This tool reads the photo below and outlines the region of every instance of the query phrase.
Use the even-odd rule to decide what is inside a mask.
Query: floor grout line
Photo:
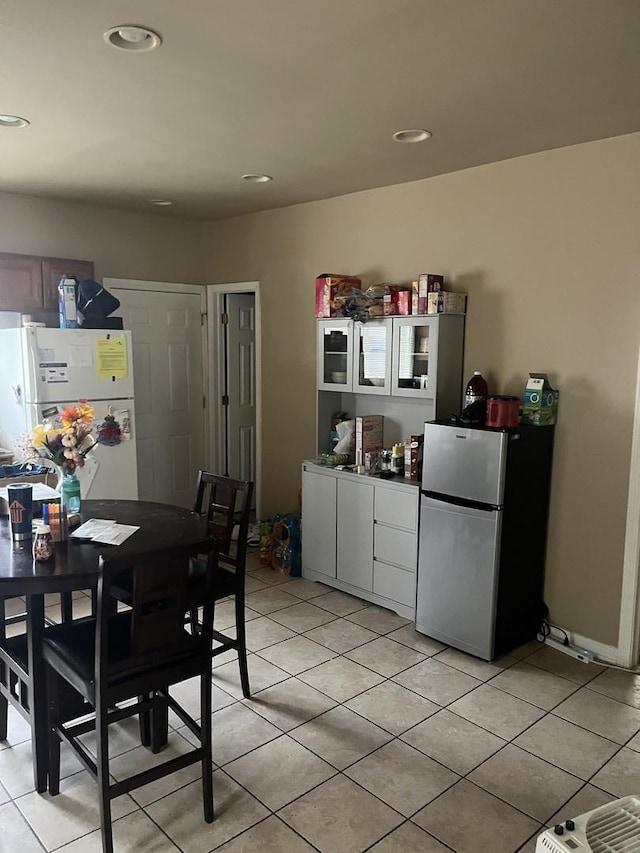
[[[385,632],[374,631],[376,636],[362,642],[343,652],[338,652],[311,637],[306,637],[307,633],[325,625],[330,625],[335,621],[340,620],[353,621],[348,618],[369,608],[364,607],[344,615],[335,614],[318,604],[313,605],[334,617],[327,622],[320,626],[316,626],[301,631],[286,625],[282,626],[293,632],[291,639],[295,637],[305,637],[334,656],[325,662],[313,665],[296,673],[291,673],[259,654],[289,640],[281,640],[253,651],[249,650],[249,657],[254,657],[279,669],[285,674],[285,678],[263,688],[252,695],[252,700],[258,697],[264,692],[294,679],[299,680],[335,704],[330,708],[298,723],[290,728],[284,729],[279,725],[252,708],[248,700],[230,693],[215,680],[215,669],[212,674],[212,684],[224,693],[231,699],[230,703],[214,712],[211,718],[215,719],[215,715],[226,708],[230,708],[236,705],[241,705],[251,711],[277,729],[278,733],[263,743],[231,759],[220,765],[213,764],[212,773],[218,769],[253,798],[267,809],[268,814],[252,825],[240,831],[212,849],[217,849],[224,844],[252,829],[267,820],[272,816],[283,822],[288,828],[312,847],[318,849],[304,836],[280,818],[279,813],[283,809],[303,798],[326,783],[341,776],[357,786],[372,797],[394,811],[403,820],[398,826],[376,840],[365,849],[369,850],[406,823],[413,823],[412,819],[425,807],[435,802],[463,779],[491,796],[504,803],[510,808],[536,822],[544,829],[545,823],[538,820],[502,798],[484,788],[473,780],[468,778],[471,773],[504,750],[508,745],[512,745],[550,766],[563,771],[581,783],[577,791],[562,804],[549,818],[558,812],[574,797],[585,789],[587,785],[593,785],[592,781],[602,768],[621,752],[636,735],[631,735],[623,744],[619,744],[607,737],[557,715],[553,712],[568,699],[584,688],[597,695],[603,696],[626,707],[638,710],[635,706],[631,705],[604,693],[590,689],[591,682],[599,676],[600,672],[595,673],[588,682],[580,683],[535,663],[530,664],[543,672],[572,684],[574,689],[550,709],[542,708],[527,700],[491,683],[496,677],[523,662],[540,650],[535,648],[527,655],[521,658],[514,658],[513,662],[486,679],[480,679],[468,672],[445,660],[437,661],[443,665],[461,674],[476,679],[477,684],[451,701],[443,705],[406,686],[393,680],[415,666],[435,658],[449,648],[446,647],[437,651],[425,652],[387,636],[405,625],[396,626]],[[449,710],[449,712],[484,731],[490,732],[490,730],[472,720],[468,720],[449,707],[459,699],[470,695],[484,685],[487,685],[507,696],[528,704],[542,712],[542,716],[527,726],[511,738],[502,738],[506,742],[489,756],[462,774],[415,746],[404,741],[402,737],[419,726],[431,717],[435,716],[443,710]],[[450,772],[454,773],[457,778],[441,792],[408,816],[404,815],[391,805],[382,797],[370,791],[356,780],[347,776],[346,771],[394,742],[398,742],[424,756]],[[316,785],[293,798],[290,802],[280,807],[274,811],[255,794],[236,780],[225,770],[233,761],[251,754],[267,744],[279,739],[286,735],[294,742],[324,762],[334,771],[329,778],[324,780]],[[599,736],[615,744],[617,748],[613,754],[586,780],[532,752],[525,747],[515,743],[520,736],[550,715],[580,729],[585,732]],[[309,746],[296,740],[292,735],[296,730],[317,719],[337,708],[344,708],[363,720],[379,729],[388,736],[388,740],[351,762],[341,769],[336,768],[333,764]],[[358,711],[347,707],[346,703],[386,683],[403,688],[423,700],[437,706],[437,710],[427,716],[404,731],[395,734]],[[347,661],[365,669],[381,679],[379,683],[368,687],[340,701],[312,684],[308,684],[299,677],[339,658]],[[388,638],[402,647],[421,655],[422,659],[407,666],[389,675],[385,675],[359,661],[347,657],[348,654],[381,638]],[[141,811],[173,844],[177,844],[146,811],[147,807],[159,802],[198,780],[182,784],[143,807],[133,800],[136,808],[130,814]],[[313,604],[313,598],[309,599],[300,599],[268,613],[257,612],[255,619],[263,617],[271,619],[272,615],[299,604],[306,603]],[[285,578],[276,584],[268,584],[264,590],[257,590],[256,594],[272,589],[276,589],[292,579]],[[138,748],[138,743],[113,757],[114,759],[127,754]],[[537,832],[524,841],[525,846],[539,833]],[[436,838],[432,834],[427,832],[416,824],[412,824],[431,837]],[[186,740],[178,729],[171,732]],[[607,796],[614,796],[596,786],[593,786]],[[361,625],[357,622],[351,622],[356,626],[370,630],[365,625]],[[454,850],[441,840],[436,839],[448,849]],[[25,816],[23,817],[31,831],[35,833]],[[20,797],[12,798],[8,802],[15,803]],[[271,620],[277,625],[282,625],[275,619]],[[327,588],[327,592],[331,592],[331,588]],[[19,746],[18,742],[11,746]],[[522,845],[516,849],[522,850]],[[20,742],[25,743],[28,738]],[[122,820],[125,816],[116,820]],[[37,843],[41,843],[39,837]],[[0,754],[5,750],[0,750]],[[69,776],[77,775],[73,773]],[[13,747],[5,747],[9,749]]]

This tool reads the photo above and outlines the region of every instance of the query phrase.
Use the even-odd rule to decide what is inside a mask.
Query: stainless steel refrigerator
[[[544,566],[554,428],[525,425],[508,429],[467,426],[442,421],[425,424],[420,522],[416,630],[461,650],[489,661],[535,637],[545,611],[543,597]]]

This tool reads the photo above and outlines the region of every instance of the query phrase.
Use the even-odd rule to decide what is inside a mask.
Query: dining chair
[[[211,823],[214,817],[211,746],[211,638],[213,622],[213,587],[218,548],[216,540],[207,539],[194,545],[183,545],[134,557],[101,557],[95,618],[61,624],[47,629],[43,641],[43,656],[46,664],[49,701],[49,793],[54,796],[59,793],[61,739],[68,743],[82,764],[95,776],[98,785],[104,853],[112,853],[111,799],[200,761],[201,765],[205,822]],[[109,781],[108,725],[131,716],[150,714],[159,706],[171,708],[199,740],[193,750],[115,783]],[[196,676],[200,679],[200,725],[195,721],[169,693],[168,687]],[[131,572],[131,609],[114,613],[111,584],[124,570]],[[69,722],[64,692],[71,688],[93,709],[92,717]],[[206,555],[197,601],[188,583],[191,561],[195,555]],[[186,629],[185,616],[194,603],[203,609],[198,633]],[[94,729],[96,733],[96,761],[78,737]]]
[[[0,595],[0,741],[6,740],[8,735],[8,706],[10,701],[26,720],[31,723],[30,685],[26,636],[24,634],[8,638],[7,630],[10,626],[27,621],[26,606],[18,596]],[[61,619],[66,622],[72,618],[71,601],[71,593],[60,593]],[[9,601],[20,602],[16,612],[7,615],[7,605]]]
[[[212,632],[213,643],[212,656],[217,656],[229,650],[237,650],[242,691],[245,698],[250,698],[250,689],[247,660],[245,621],[245,570],[248,530],[253,490],[253,482],[241,481],[199,470],[194,511],[207,519],[207,533],[219,543],[218,565],[215,571],[213,589],[214,603],[230,596],[235,600],[235,638],[214,628]],[[198,561],[194,561],[192,569],[192,579],[196,580],[202,570]],[[193,626],[199,631],[198,610],[192,607],[191,618]],[[233,528],[237,527],[237,540]]]
[[[13,676],[8,662],[2,655],[2,649],[7,637],[7,627],[27,619],[22,607],[19,612],[8,616],[6,612],[6,604],[9,599],[20,601],[15,597],[1,595],[0,600],[0,741],[6,740],[8,735],[8,700],[6,693],[16,699],[14,693],[17,682],[17,676]]]

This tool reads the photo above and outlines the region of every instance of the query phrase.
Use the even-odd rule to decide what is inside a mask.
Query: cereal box
[[[315,309],[317,318],[327,318],[335,316],[336,300],[353,288],[361,289],[361,279],[351,276],[328,273],[322,273],[316,279],[316,292]]]
[[[385,316],[396,315],[407,315],[411,314],[411,298],[412,294],[410,289],[400,286],[389,285],[389,292],[384,294],[383,299],[383,312]]]
[[[365,454],[369,452],[379,452],[383,447],[383,427],[384,417],[381,415],[369,415],[367,416],[360,416],[355,418],[355,460],[357,465],[364,465]]]
[[[412,282],[412,314],[426,314],[428,306],[428,294],[440,291],[444,288],[444,279],[442,275],[430,274],[420,274],[418,281]]]
[[[453,314],[464,314],[466,310],[466,294],[440,291],[441,292],[433,292],[428,294],[427,313],[432,314],[446,313]]]

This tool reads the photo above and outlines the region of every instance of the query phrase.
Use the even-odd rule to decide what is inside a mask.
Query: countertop
[[[340,478],[349,479],[355,478],[362,479],[367,479],[371,481],[376,485],[382,485],[403,490],[419,490],[421,485],[420,481],[406,479],[404,476],[395,474],[387,478],[382,478],[378,472],[373,472],[365,471],[360,473],[355,470],[346,470],[340,467],[333,467],[317,463],[315,460],[303,460],[303,464],[307,469],[322,473],[330,474]]]

